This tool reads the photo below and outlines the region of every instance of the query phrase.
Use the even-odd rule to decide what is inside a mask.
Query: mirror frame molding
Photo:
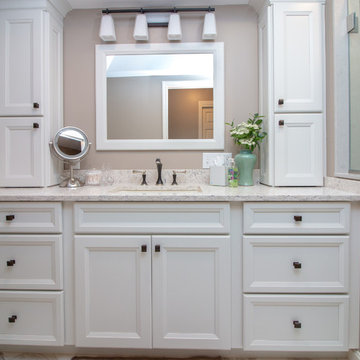
[[[96,149],[99,150],[212,150],[224,150],[224,144],[224,43],[220,42],[208,43],[165,43],[131,44],[96,45],[95,51],[96,53]],[[185,53],[189,54],[204,53],[213,54],[214,64],[213,94],[214,112],[214,139],[208,139],[107,139],[107,94],[106,71],[106,56],[111,55],[152,54],[164,54],[168,54]]]

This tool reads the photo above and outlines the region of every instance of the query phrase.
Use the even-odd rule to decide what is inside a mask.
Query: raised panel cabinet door
[[[323,143],[322,139],[323,129],[323,118],[322,114],[281,114],[275,115],[275,186],[323,186]]]
[[[275,102],[274,106],[275,112],[321,112],[323,108],[324,45],[324,6],[320,3],[312,3],[284,2],[274,4],[274,98]]]
[[[76,346],[87,347],[137,348],[151,348],[151,249],[149,236],[88,236],[75,236],[75,276]]]
[[[230,240],[228,236],[153,236],[152,240],[153,252],[153,348],[220,349],[230,349],[231,334],[230,271]]]
[[[43,115],[43,104],[42,87],[43,75],[42,71],[43,61],[43,37],[42,33],[43,21],[43,12],[40,10],[6,10],[0,13],[0,108],[0,116],[6,116],[10,115],[25,116],[29,115],[36,116]]]
[[[0,186],[6,187],[35,186],[44,186],[44,160],[43,135],[42,118],[0,118]]]

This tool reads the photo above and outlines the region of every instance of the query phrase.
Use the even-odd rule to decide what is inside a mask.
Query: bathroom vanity
[[[0,189],[0,245],[1,249],[0,298],[2,319],[0,341],[5,350],[14,351],[26,345],[35,345],[41,351],[51,345],[57,351],[77,352],[79,348],[116,349],[168,349],[165,354],[170,356],[180,349],[210,351],[231,350],[230,354],[239,351],[345,352],[359,347],[359,264],[357,260],[360,247],[355,235],[359,232],[360,196],[328,188],[290,189],[273,189],[261,185],[248,188],[219,188],[201,184],[201,191],[115,191],[116,187],[89,187],[73,190],[56,188],[40,189]]]

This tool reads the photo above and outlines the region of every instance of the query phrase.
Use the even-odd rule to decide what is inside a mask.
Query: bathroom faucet
[[[162,164],[160,159],[158,157],[155,162],[157,166],[158,175],[158,179],[157,180],[156,185],[163,185],[163,181],[161,177],[162,168]]]

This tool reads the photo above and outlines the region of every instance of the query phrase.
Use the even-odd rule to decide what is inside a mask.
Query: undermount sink
[[[142,185],[122,184],[124,185],[119,185],[109,191],[116,193],[116,192],[129,191],[135,191],[146,192],[151,191],[156,192],[164,192],[162,191],[171,192],[202,192],[201,186],[197,185]]]

